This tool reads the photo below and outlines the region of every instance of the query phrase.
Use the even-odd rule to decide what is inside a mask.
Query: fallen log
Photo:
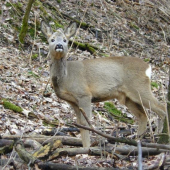
[[[36,164],[38,165],[38,169],[39,168],[42,170],[78,170],[76,169],[81,170],[121,170],[118,168],[111,168],[105,167],[107,168],[92,167],[86,167],[72,166],[64,164],[59,164],[50,162],[42,163],[43,162]],[[124,170],[128,170],[128,168],[124,168]]]
[[[35,134],[37,135],[23,135],[22,139],[26,139],[27,138],[35,140],[41,144],[43,144],[41,143],[45,144],[49,143],[52,140],[61,140],[62,144],[65,145],[78,146],[82,146],[82,142],[81,139],[79,139],[74,137],[62,136],[53,136],[51,137],[43,135],[39,135]],[[6,139],[15,140],[20,139],[20,135],[4,135],[0,137],[2,139]]]

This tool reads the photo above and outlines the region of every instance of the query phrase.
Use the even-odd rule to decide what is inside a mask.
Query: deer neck
[[[64,57],[58,58],[60,59],[54,58],[52,58],[52,61],[50,71],[51,78],[54,85],[55,87],[55,85],[58,86],[58,84],[63,82],[63,80],[67,75],[66,59],[65,55]]]

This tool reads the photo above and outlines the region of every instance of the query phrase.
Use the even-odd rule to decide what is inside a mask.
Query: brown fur
[[[65,32],[55,33],[51,33],[51,28],[42,21],[42,30],[46,35],[49,42],[49,48],[52,61],[51,69],[50,74],[55,92],[58,97],[68,102],[74,109],[76,113],[78,123],[82,124],[87,126],[87,123],[80,111],[79,108],[83,109],[87,115],[90,120],[91,116],[91,102],[98,102],[116,98],[128,107],[138,120],[139,124],[138,135],[142,135],[145,131],[147,126],[147,117],[143,107],[150,108],[159,115],[162,120],[161,126],[159,130],[161,131],[166,112],[165,106],[159,103],[153,95],[151,91],[150,80],[148,76],[146,76],[146,71],[150,66],[144,62],[140,59],[131,57],[114,57],[95,59],[91,60],[77,61],[66,61],[66,57],[68,50],[68,39],[75,34],[76,28],[74,23],[67,28]],[[81,129],[82,142],[84,147],[90,147],[90,140],[89,131]],[[56,51],[56,45],[61,44],[63,48],[62,52],[60,51]]]

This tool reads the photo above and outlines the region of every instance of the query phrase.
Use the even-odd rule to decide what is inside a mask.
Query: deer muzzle
[[[55,51],[59,52],[63,52],[64,48],[63,50],[63,45],[61,44],[57,44],[55,47]]]

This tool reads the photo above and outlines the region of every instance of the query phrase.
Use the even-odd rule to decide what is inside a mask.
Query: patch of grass
[[[38,55],[39,54],[34,54],[30,57],[33,59],[37,59]]]
[[[122,115],[121,111],[116,108],[113,103],[109,102],[105,102],[104,104],[104,108],[106,108],[106,110],[112,113],[117,116],[122,116]]]
[[[151,82],[151,88],[153,89],[154,88],[158,89],[159,85],[157,82]]]
[[[11,7],[11,5],[8,1],[6,4],[6,7]]]
[[[39,75],[38,75],[31,71],[28,71],[28,74],[33,77],[35,78],[39,78]]]
[[[133,124],[134,120],[131,119],[126,116],[127,115],[122,114],[122,112],[116,108],[112,102],[106,102],[104,103],[104,107],[108,112],[108,113],[116,119],[123,122],[131,124]]]
[[[144,60],[145,62],[149,62],[151,60],[149,58],[145,58]]]

